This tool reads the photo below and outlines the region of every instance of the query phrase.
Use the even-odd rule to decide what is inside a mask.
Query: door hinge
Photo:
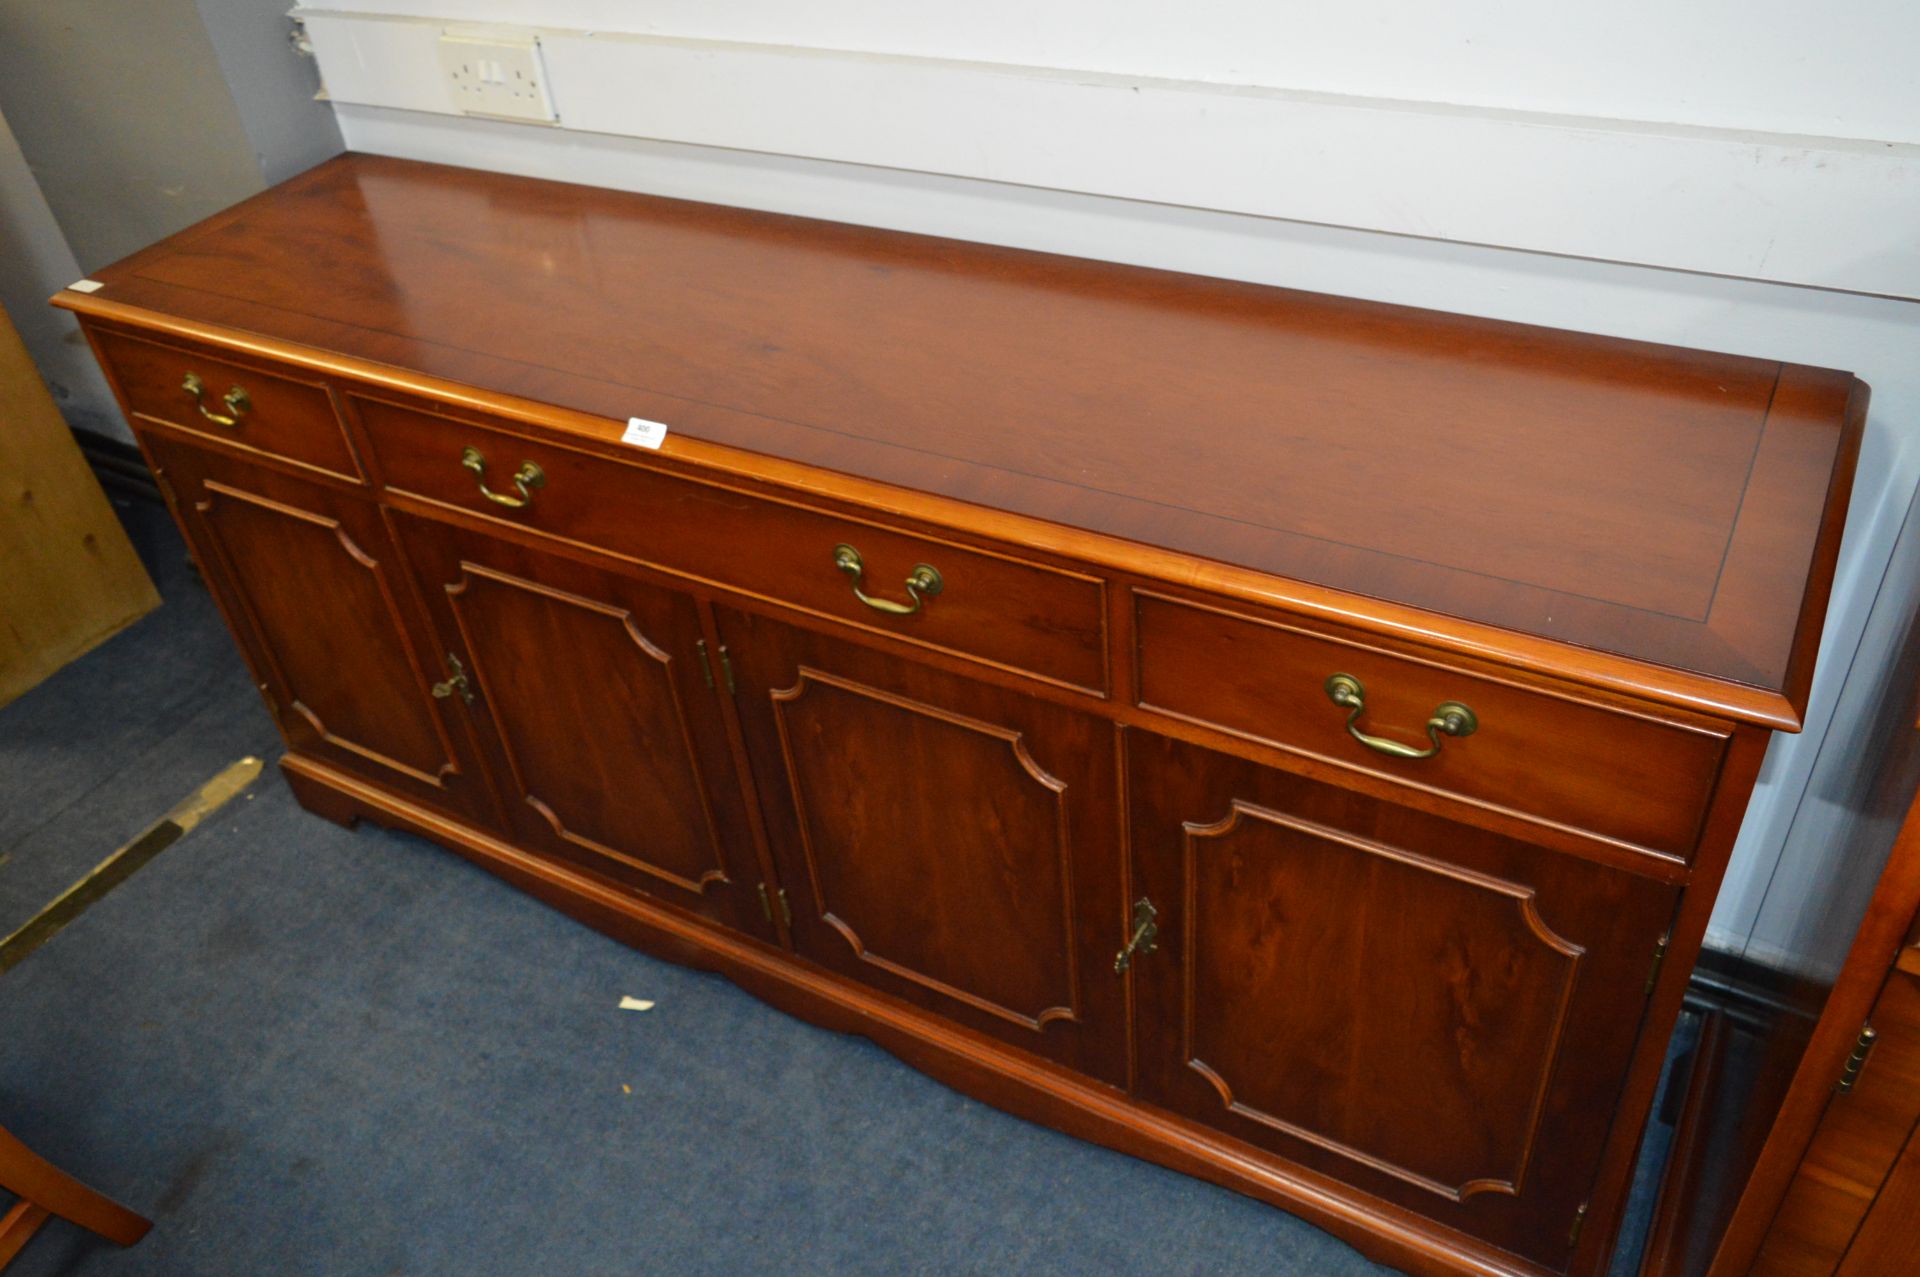
[[[1846,1093],[1852,1090],[1878,1037],[1877,1032],[1869,1023],[1862,1028],[1852,1052],[1845,1063],[1835,1089],[1839,1093]]]
[[[457,656],[450,652],[445,655],[446,666],[449,672],[449,677],[441,682],[434,683],[430,689],[433,696],[438,699],[445,699],[457,693],[466,704],[472,705],[475,700],[464,666]]]
[[[720,644],[718,650],[725,689],[729,695],[736,695],[737,691],[734,673],[730,658],[729,650],[725,644]]]
[[[1643,991],[1643,995],[1651,995],[1655,989],[1668,949],[1672,933],[1668,932],[1662,935],[1655,944],[1651,967]]]
[[[1577,1208],[1568,1237],[1568,1248],[1572,1249],[1577,1247],[1589,1209],[1590,1203],[1584,1202]]]
[[[773,901],[777,899],[782,920],[789,929],[792,925],[792,912],[787,894],[784,889],[779,889],[770,895],[767,885],[763,882],[758,884],[757,891],[762,913],[770,924],[773,920]]]
[[[710,690],[715,690],[716,684],[705,639],[696,640],[696,650],[699,658],[705,686]]]

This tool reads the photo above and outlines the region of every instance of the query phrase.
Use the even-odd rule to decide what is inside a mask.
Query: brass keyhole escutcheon
[[[1114,972],[1120,974],[1128,970],[1135,956],[1144,956],[1154,953],[1158,947],[1157,911],[1148,898],[1143,897],[1136,901],[1133,910],[1133,931],[1127,943],[1115,957]]]

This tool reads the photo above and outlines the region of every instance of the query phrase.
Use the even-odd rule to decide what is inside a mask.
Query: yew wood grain
[[[1119,884],[1119,810],[1109,758],[1111,726],[1097,719],[751,615],[720,609],[720,629],[736,671],[740,715],[780,874],[791,905],[795,948],[822,965],[1117,1085],[1125,1081],[1123,985],[1110,968],[1117,942],[1108,924],[1124,913]]]
[[[446,649],[461,660],[473,700],[459,700],[490,747],[516,832],[528,843],[636,889],[660,895],[748,933],[770,935],[772,928],[757,903],[762,880],[718,700],[722,694],[694,602],[682,594],[515,544],[399,515],[398,531]]]
[[[347,156],[104,273],[99,303],[63,293],[62,305],[119,305],[328,350],[607,417],[656,416],[690,437],[1739,684],[1791,722],[1816,638],[1804,603],[1823,595],[1834,510],[1844,506],[1864,389],[1843,374],[1064,258],[363,156]]]
[[[351,399],[386,489],[605,552],[919,644],[958,651],[1095,694],[1106,686],[1103,587],[1100,579],[906,532],[898,527],[667,474],[645,465],[619,464],[473,422],[453,420],[373,399]],[[842,543],[854,546],[864,561],[863,589],[884,601],[907,603],[902,581],[923,562],[938,570],[943,586],[911,615],[888,614],[861,602],[834,557]],[[478,478],[511,497],[511,474],[528,462],[540,467],[545,480],[523,507],[507,508],[487,499],[460,459],[468,446],[479,450],[489,469]]]
[[[251,662],[266,703],[290,745],[396,788],[431,805],[489,825],[498,819],[470,732],[430,690],[446,673],[435,644],[425,631],[380,512],[370,501],[190,446],[148,435],[143,444],[174,494],[175,510],[199,564]]]
[[[1584,702],[1390,649],[1362,634],[1247,615],[1135,590],[1139,700],[1143,706],[1417,786],[1575,829],[1585,830],[1682,861],[1691,857],[1727,744],[1729,728],[1709,721],[1661,717],[1600,702]],[[1336,672],[1358,678],[1366,706],[1353,728],[1410,747],[1429,748],[1425,725],[1443,702],[1466,703],[1479,724],[1467,737],[1441,737],[1436,754],[1420,760],[1388,757],[1354,739],[1347,727],[1348,711],[1329,700],[1324,684]]]
[[[289,378],[284,371],[270,373],[250,362],[237,362],[195,347],[161,345],[108,332],[95,335],[95,345],[131,415],[171,425],[221,445],[251,453],[262,453],[357,483],[361,471],[324,383]],[[200,377],[205,387],[200,405],[182,386],[188,373]],[[221,401],[233,390],[245,391],[248,407],[236,413]],[[213,421],[200,408],[231,419],[230,424]]]
[[[1168,1028],[1141,1041],[1139,1065],[1142,1097],[1556,1268],[1570,1260],[1576,1212],[1592,1191],[1619,1086],[1646,1010],[1655,946],[1669,925],[1679,893],[1671,888],[1137,731],[1128,735],[1135,887],[1159,906],[1161,952],[1137,961],[1132,978],[1139,1018]]]
[[[1572,646],[1491,625],[1189,555],[1068,526],[679,434],[644,461],[649,468],[845,513],[859,520],[880,514],[938,537],[977,546],[1019,545],[1022,555],[1061,566],[1140,577],[1157,589],[1201,589],[1213,596],[1285,611],[1533,676],[1546,676],[1626,697],[1785,730],[1796,730],[1814,652],[1801,643],[1786,694],[1593,648]],[[165,333],[168,339],[232,351],[239,359],[276,361],[295,371],[334,379],[339,393],[406,399],[421,411],[510,424],[515,431],[587,453],[634,462],[634,450],[622,442],[623,424],[573,409],[333,351],[141,309],[96,295],[60,294],[54,301],[86,315],[88,333],[128,331]],[[1803,624],[1816,624],[1822,615],[1851,478],[1851,453],[1838,465],[1802,605]],[[1847,434],[1855,444],[1867,401],[1863,390],[1849,401]],[[266,464],[282,464],[272,453],[252,453]],[[436,503],[441,516],[464,513]],[[357,445],[365,456],[368,446],[363,433]],[[177,428],[153,421],[156,431]]]

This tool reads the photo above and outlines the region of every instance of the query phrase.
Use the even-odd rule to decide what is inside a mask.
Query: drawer
[[[654,466],[623,463],[515,434],[375,400],[353,400],[382,483],[389,489],[625,557],[761,599],[1096,693],[1105,690],[1104,585],[1094,578],[853,518],[669,474]],[[939,576],[916,607],[906,582],[925,565]],[[514,476],[530,463],[541,475],[521,496]],[[467,449],[475,450],[478,474],[466,464]],[[874,604],[856,597],[856,585]]]
[[[1387,648],[1365,634],[1260,618],[1138,590],[1135,595],[1140,704],[1148,709],[1480,805],[1587,832],[1676,858],[1691,857],[1730,734],[1723,725],[1578,699]],[[1429,758],[1390,757],[1354,738],[1347,729],[1349,710],[1330,699],[1326,680],[1344,673],[1359,683],[1363,708],[1353,726],[1366,735],[1424,750],[1437,738],[1440,748]],[[1426,724],[1447,701],[1464,704],[1477,722],[1470,735],[1429,737]]]
[[[209,355],[200,350],[169,346],[98,330],[91,334],[131,414],[184,429],[238,449],[265,454],[358,482],[362,476],[327,389],[321,384],[265,372],[255,366]],[[188,377],[197,379],[198,399],[187,385]]]

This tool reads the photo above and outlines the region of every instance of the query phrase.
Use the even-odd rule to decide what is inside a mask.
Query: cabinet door
[[[1158,950],[1133,962],[1140,1096],[1556,1269],[1569,1261],[1575,1218],[1588,1198],[1641,1021],[1656,946],[1676,907],[1676,888],[1161,737],[1128,733],[1137,889],[1158,909]]]
[[[1111,964],[1122,911],[1116,753],[1108,725],[1052,704],[769,620],[722,611],[721,623],[737,678],[740,711],[781,879],[790,900],[794,946],[829,968],[1022,1048],[1117,1083],[1125,1082],[1124,998]]]
[[[397,514],[402,539],[450,649],[465,662],[483,735],[488,736],[510,815],[524,844],[621,884],[761,936],[772,934],[758,897],[762,881],[718,702],[721,695],[695,603],[686,595],[618,573],[478,533]]]
[[[362,496],[151,436],[146,443],[173,487],[182,524],[268,699],[283,734],[294,750],[372,781],[410,799],[477,823],[495,824],[471,734],[429,690],[444,675],[401,572],[377,506]]]

